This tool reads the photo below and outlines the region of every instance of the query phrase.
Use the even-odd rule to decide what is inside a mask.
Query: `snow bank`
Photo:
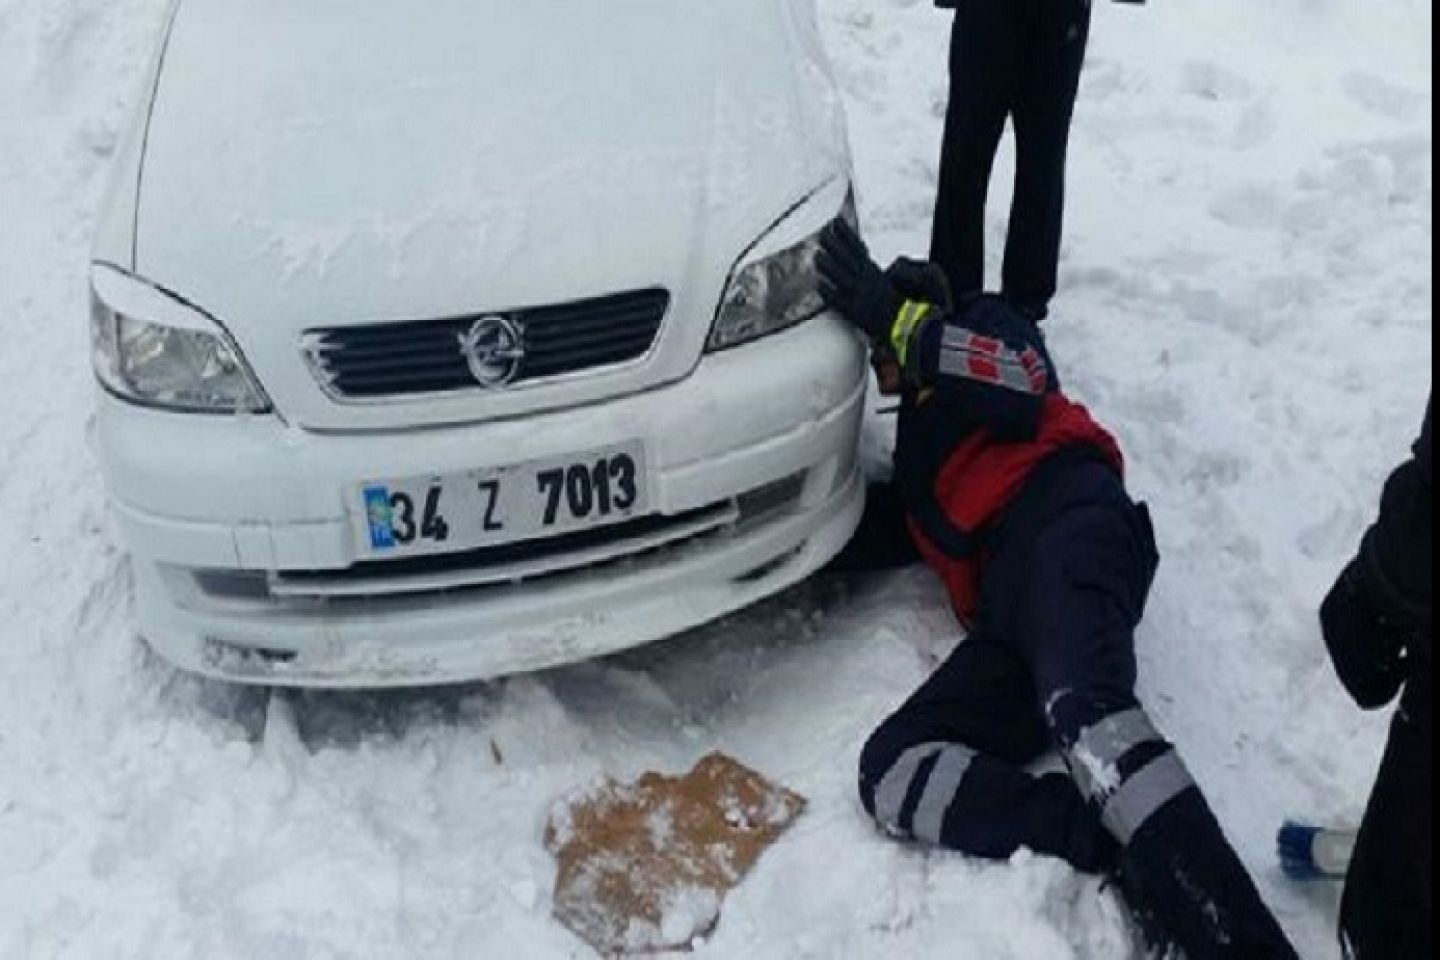
[[[881,840],[858,813],[852,766],[865,735],[947,652],[955,632],[941,596],[923,575],[808,587],[728,624],[619,660],[490,686],[370,697],[266,698],[181,678],[143,651],[131,627],[126,577],[89,452],[84,263],[103,173],[165,6],[164,0],[0,0],[0,499],[7,519],[0,526],[0,957],[565,957],[578,945],[548,919],[553,867],[539,840],[552,799],[604,772],[624,778],[651,767],[680,771],[720,747],[812,797],[812,811],[736,896],[702,957],[1125,958],[1132,948],[1116,901],[1054,863],[1027,858],[999,867],[906,850]],[[1385,724],[1354,713],[1324,666],[1312,609],[1373,510],[1381,479],[1417,426],[1431,369],[1432,11],[1416,0],[1357,5],[1336,0],[1173,0],[1138,9],[1101,4],[1074,149],[1071,233],[1053,344],[1072,384],[1126,439],[1137,487],[1155,506],[1167,559],[1143,638],[1145,692],[1217,805],[1308,958],[1332,958],[1333,895],[1287,888],[1270,865],[1270,833],[1286,813],[1355,816],[1362,804]],[[936,172],[947,21],[921,0],[821,0],[821,15],[851,111],[864,213],[883,253],[923,250]]]

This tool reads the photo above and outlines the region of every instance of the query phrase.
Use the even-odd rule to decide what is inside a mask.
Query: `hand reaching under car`
[[[897,259],[888,270],[881,270],[863,240],[847,221],[838,218],[822,235],[822,249],[816,264],[821,276],[821,292],[827,303],[865,333],[872,345],[872,364],[883,396],[897,396],[903,391],[904,366],[895,343],[896,320],[907,302],[926,303],[947,312],[953,308],[953,298],[947,278],[938,265],[908,258]]]

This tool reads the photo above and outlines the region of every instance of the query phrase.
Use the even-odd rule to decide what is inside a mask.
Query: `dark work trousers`
[[[985,290],[985,210],[994,162],[1007,119],[1013,119],[1017,153],[1017,172],[1004,267],[1003,292],[1013,305],[1035,318],[1043,317],[1056,291],[1064,212],[1066,165],[1070,131],[1090,29],[1091,0],[962,0],[957,4],[951,50],[951,91],[944,140],[931,258],[944,268],[957,295]]]
[[[1137,665],[1134,639],[1159,560],[1147,510],[1131,501],[1114,469],[1095,460],[1062,458],[1041,468],[990,538],[979,620],[973,635],[907,703],[875,733],[863,752],[860,773],[861,801],[884,830],[893,835],[991,859],[1007,859],[1022,847],[1065,859],[1083,872],[1118,873],[1133,908],[1197,959],[1255,960],[1296,957],[1172,746],[1155,729],[1136,700]],[[1058,748],[1070,772],[1035,777],[1024,768]]]
[[[1342,926],[1349,956],[1363,960],[1428,960],[1433,956],[1433,664],[1427,656],[1417,667],[1393,726],[1390,743],[1358,842],[1348,881],[1342,915]]]
[[[904,505],[896,485],[887,484],[872,484],[868,490],[866,508],[859,527],[843,551],[827,568],[827,572],[844,574],[869,573],[898,569],[922,563],[922,558],[910,535]]]

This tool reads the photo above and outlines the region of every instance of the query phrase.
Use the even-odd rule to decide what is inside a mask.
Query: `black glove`
[[[1363,709],[1372,710],[1381,708],[1393,702],[1407,680],[1409,649],[1415,638],[1415,631],[1387,620],[1370,597],[1359,562],[1352,564],[1341,576],[1322,607],[1321,618],[1325,639],[1337,672],[1346,689]]]
[[[886,271],[886,276],[904,299],[931,304],[947,314],[955,309],[955,301],[950,283],[943,269],[938,264],[901,257]]]
[[[860,329],[875,343],[886,344],[904,300],[893,283],[874,261],[862,239],[844,219],[836,219],[822,234],[821,250],[817,258],[817,268],[820,274],[820,291],[826,303]]]

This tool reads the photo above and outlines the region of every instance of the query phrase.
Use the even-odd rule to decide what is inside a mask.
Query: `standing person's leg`
[[[1135,907],[1145,913],[1194,960],[1265,960],[1297,957],[1175,750],[1155,728],[1134,695],[1138,671],[1133,636],[1142,616],[1159,559],[1147,513],[1131,501],[1118,475],[1106,465],[1080,463],[1048,477],[1048,492],[1023,499],[1017,510],[1039,510],[1038,518],[1013,516],[1012,528],[1034,521],[1036,534],[1012,534],[1019,543],[1000,562],[1022,568],[1026,587],[1015,594],[1009,622],[1035,673],[1037,691],[1049,724],[1076,781],[1122,849],[1121,864],[1124,886]]]
[[[1004,270],[1004,293],[1018,309],[1037,320],[1045,318],[1058,286],[1058,267],[1063,235],[1067,157],[1070,133],[1090,30],[1091,0],[1011,0],[1026,13],[1022,44],[1025,68],[1014,112],[1017,152],[1017,171]]]
[[[1342,935],[1349,956],[1361,960],[1433,956],[1433,669],[1428,663],[1417,671],[1394,723],[1391,739],[1357,846],[1349,877],[1342,912]]]
[[[1035,778],[1020,768],[1050,750],[1049,732],[1034,705],[1034,689],[1023,661],[1012,651],[982,638],[972,638],[892,717],[879,728],[862,752],[859,793],[866,809],[889,834],[989,859],[1010,859],[1021,847],[1064,859],[1083,872],[1108,873],[1115,867],[1118,848],[1068,777],[1058,774]]]
[[[944,269],[956,296],[979,292],[985,289],[985,209],[996,152],[1015,99],[1019,72],[1018,22],[1015,0],[962,0],[955,14],[950,53],[950,98],[945,129],[930,259]]]

